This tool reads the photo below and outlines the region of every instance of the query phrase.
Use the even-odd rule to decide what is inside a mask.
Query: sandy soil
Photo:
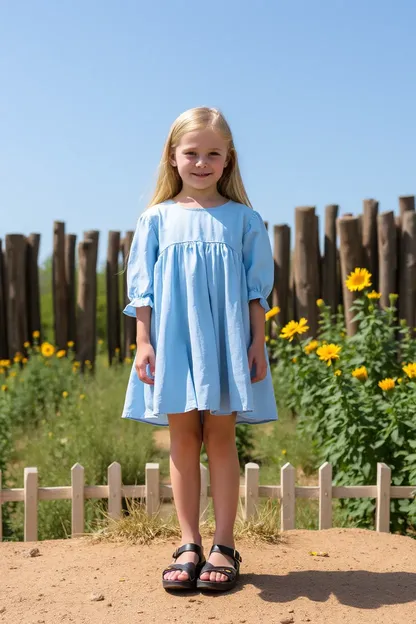
[[[61,540],[32,543],[0,543],[0,624],[57,624],[62,622],[120,624],[163,622],[172,623],[220,622],[226,624],[262,623],[277,624],[284,622],[298,624],[306,622],[336,624],[416,624],[416,541],[409,538],[360,530],[333,529],[321,532],[295,531],[283,534],[281,544],[257,547],[247,543],[238,543],[243,559],[240,581],[234,591],[227,594],[214,595],[191,592],[176,595],[165,592],[161,586],[161,570],[171,559],[173,543],[154,544],[148,547],[113,544],[92,544],[83,539]],[[311,551],[326,551],[329,557],[313,557]],[[39,548],[40,556],[28,556],[29,549]],[[91,599],[101,593],[103,600]]]

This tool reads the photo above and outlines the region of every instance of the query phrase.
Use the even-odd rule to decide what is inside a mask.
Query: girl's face
[[[228,147],[227,143],[218,132],[211,129],[205,129],[190,132],[183,135],[178,144],[172,151],[170,159],[170,163],[178,168],[179,174],[183,182],[184,186],[200,190],[205,190],[217,185],[228,162]]]

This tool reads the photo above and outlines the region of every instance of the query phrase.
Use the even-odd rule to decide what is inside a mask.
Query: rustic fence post
[[[273,305],[279,307],[280,311],[277,317],[277,322],[281,327],[287,324],[289,317],[289,291],[290,269],[290,227],[284,223],[284,225],[274,225],[274,250],[275,274]]]
[[[7,284],[6,302],[7,312],[8,344],[8,350],[10,358],[13,358],[16,352],[21,352],[24,344],[28,339],[27,305],[26,288],[26,239],[23,235],[17,234],[6,235],[6,250]]]
[[[72,234],[67,234],[65,238],[65,267],[68,308],[68,325],[67,340],[73,342],[76,340],[76,278],[75,261],[76,239],[76,235]]]
[[[286,463],[281,469],[281,528],[283,531],[295,529],[295,522],[296,502],[295,495],[296,491],[295,486],[295,474],[296,476],[295,468],[290,463]]]
[[[0,238],[0,359],[9,359],[8,335],[7,326],[7,297],[6,295],[7,291],[6,276],[5,255],[2,249],[2,241]]]
[[[378,248],[377,225],[377,218],[379,205],[377,201],[373,199],[365,199],[363,203],[362,244],[363,248],[363,260],[364,268],[367,268],[372,275],[372,283],[375,290],[378,290],[379,275],[378,272]]]
[[[390,497],[391,475],[391,470],[385,463],[377,463],[377,497],[376,520],[376,532],[389,532],[390,526]]]
[[[121,465],[117,462],[114,461],[108,468],[107,472],[108,486],[108,513],[111,518],[115,520],[119,519],[121,517],[122,501],[122,480]]]
[[[95,311],[94,299],[93,295],[94,291],[94,281],[96,277],[95,271],[94,258],[93,242],[83,240],[78,245],[78,285],[77,308],[77,331],[76,348],[77,358],[81,361],[83,371],[86,360],[94,364],[95,344],[96,338],[94,333],[95,321],[94,315]]]
[[[68,302],[65,269],[65,224],[56,220],[54,223],[53,248],[52,277],[53,309],[54,313],[55,344],[60,349],[67,349],[68,323]]]
[[[413,196],[400,196],[399,199],[399,203],[400,223],[402,222],[405,212],[409,211],[414,212],[415,212],[415,197]]]
[[[27,243],[26,247],[27,253],[26,276],[26,281],[27,289],[26,293],[27,299],[27,314],[28,328],[27,333],[30,341],[33,341],[33,332],[41,330],[40,300],[39,283],[38,259],[40,242],[40,234],[31,234],[27,239]]]
[[[319,529],[328,529],[332,527],[332,466],[327,461],[319,468]]]
[[[327,205],[325,211],[325,230],[324,251],[322,273],[322,296],[326,305],[330,306],[332,314],[336,312],[339,301],[339,282],[337,268],[337,246],[336,221],[338,214],[338,205]]]
[[[107,332],[108,354],[109,365],[111,365],[115,356],[121,362],[120,312],[119,290],[118,273],[118,259],[120,247],[120,232],[110,231],[108,238],[108,244],[106,268],[107,304]]]
[[[2,512],[2,472],[0,468],[0,542],[2,541],[3,537],[3,533],[2,529],[3,525]],[[1,353],[0,356],[1,358]],[[0,250],[1,252],[1,248]]]
[[[200,463],[200,519],[202,522],[206,520],[208,516],[208,471],[207,467]]]
[[[379,214],[377,220],[378,242],[379,272],[379,290],[381,294],[380,302],[383,308],[390,306],[389,298],[389,294],[396,292],[397,256],[397,239],[395,219],[393,211],[390,211]]]
[[[146,511],[149,516],[157,512],[160,505],[160,478],[159,463],[146,463],[145,470],[145,497]]]
[[[288,299],[288,314],[289,320],[297,320],[298,316],[296,305],[296,296],[295,273],[295,264],[296,250],[292,251],[291,250],[290,259],[289,288]]]
[[[352,319],[356,313],[351,312],[350,308],[355,298],[355,294],[349,291],[345,283],[348,276],[356,267],[361,267],[362,261],[362,248],[358,216],[357,218],[345,215],[337,219],[340,242],[340,255],[341,275],[343,291],[343,297],[345,316],[347,331],[349,335],[356,333],[357,329],[357,323],[352,323]]]
[[[124,357],[129,357],[130,353],[130,345],[136,345],[136,319],[127,315],[123,314],[124,338],[123,342],[124,350]],[[127,231],[123,239],[122,244],[123,271],[123,286],[124,302],[123,309],[129,302],[127,290],[127,265],[129,253],[134,234],[134,231]]]
[[[84,533],[85,521],[84,479],[85,481],[84,472],[84,467],[77,463],[71,467],[71,486],[72,490],[71,499],[72,504],[71,511],[71,533],[72,537],[77,537]]]
[[[412,211],[405,211],[402,216],[401,227],[400,254],[399,313],[401,319],[405,319],[410,329],[413,330],[415,323],[416,282],[416,212]]]
[[[318,285],[319,273],[317,264],[318,252],[316,245],[317,241],[316,234],[316,216],[314,207],[297,207],[295,213],[295,272],[296,306],[298,317],[306,317],[310,329],[305,335],[313,336],[316,335],[318,326],[318,318],[316,302],[318,295]]]
[[[38,472],[36,467],[26,467],[24,470],[24,541],[37,541],[38,537]]]
[[[84,231],[84,240],[92,242],[91,251],[91,263],[93,264],[93,268],[91,271],[91,306],[92,328],[93,336],[94,338],[92,348],[92,361],[94,361],[95,363],[97,342],[97,265],[98,255],[99,235],[99,231],[95,230]]]
[[[259,495],[259,467],[256,463],[250,462],[245,465],[245,503],[244,512],[245,520],[249,520],[254,518],[257,512],[258,499]]]

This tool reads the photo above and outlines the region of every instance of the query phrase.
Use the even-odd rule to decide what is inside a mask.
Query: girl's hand
[[[147,375],[147,365],[150,365],[150,372],[154,377],[155,371],[155,353],[153,348],[150,343],[142,343],[137,345],[137,349],[135,361],[135,369],[137,373],[140,380],[145,383],[150,385],[154,385],[154,379],[153,379]]]
[[[255,367],[255,376],[251,380],[252,384],[258,382],[262,380],[266,377],[267,373],[267,364],[264,349],[264,344],[257,342],[253,342],[250,347],[248,351],[248,362],[250,373],[254,365]]]

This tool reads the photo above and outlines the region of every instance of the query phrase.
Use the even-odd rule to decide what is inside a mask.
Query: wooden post
[[[108,238],[108,245],[106,269],[107,303],[107,332],[108,354],[109,365],[111,365],[115,356],[121,362],[121,346],[120,323],[120,308],[119,293],[118,270],[118,258],[120,247],[120,232],[110,231]],[[115,353],[118,348],[118,355]]]
[[[333,314],[337,311],[337,307],[339,303],[339,283],[337,271],[337,246],[336,221],[338,214],[338,205],[327,205],[325,211],[325,235],[322,280],[322,296],[326,305],[329,305]]]
[[[146,511],[149,516],[157,512],[160,505],[160,478],[159,463],[146,463],[145,472],[145,487],[146,507]]]
[[[6,235],[7,291],[6,295],[7,317],[8,339],[8,350],[10,358],[13,358],[16,352],[22,352],[24,342],[28,340],[27,304],[26,289],[26,239],[23,235],[17,234]]]
[[[38,472],[36,467],[26,467],[24,470],[24,541],[37,541],[38,537]]]
[[[91,251],[91,262],[93,266],[90,276],[91,282],[91,307],[92,329],[93,336],[92,353],[92,361],[95,363],[97,343],[97,267],[98,253],[99,235],[99,231],[95,230],[92,230],[84,232],[84,240],[92,242]]]
[[[377,219],[379,203],[373,199],[365,199],[363,203],[362,243],[363,247],[363,265],[372,275],[372,283],[375,290],[378,290],[379,277],[378,272],[378,248],[377,225]]]
[[[2,472],[0,468],[0,542],[2,541],[3,537],[3,533],[2,529],[3,525],[2,512]],[[1,247],[0,249],[0,254],[1,252]],[[0,356],[1,358],[1,353]]]
[[[286,225],[274,225],[274,250],[275,272],[274,292],[273,303],[274,306],[279,306],[280,310],[277,320],[278,324],[282,327],[289,321],[289,290],[290,268],[290,226]]]
[[[124,357],[130,357],[130,345],[136,345],[136,319],[132,317],[123,314],[124,336],[123,344],[124,348]],[[134,234],[134,231],[127,231],[122,243],[123,272],[123,282],[124,304],[124,308],[129,302],[127,291],[127,266],[129,253]]]
[[[390,306],[389,298],[389,294],[396,292],[397,254],[397,237],[394,213],[392,211],[381,213],[377,219],[379,268],[379,289],[381,293],[381,298],[380,302],[383,308]]]
[[[390,497],[391,475],[391,470],[385,463],[377,463],[377,498],[376,521],[376,532],[389,532],[390,528]]]
[[[341,272],[343,291],[343,298],[347,331],[349,335],[355,334],[357,330],[357,323],[352,323],[352,319],[355,314],[351,312],[350,308],[355,298],[355,294],[347,289],[345,282],[349,274],[356,268],[362,266],[362,247],[360,234],[359,221],[358,217],[342,216],[337,219],[340,242],[340,256]]]
[[[415,197],[413,196],[400,196],[399,199],[400,222],[402,222],[405,212],[410,211],[415,212]]]
[[[78,285],[77,308],[77,331],[76,348],[77,358],[81,361],[83,371],[85,361],[89,360],[93,366],[94,362],[95,346],[96,339],[94,331],[95,324],[94,285],[96,277],[94,261],[93,241],[81,241],[78,245]]]
[[[27,319],[28,323],[27,334],[30,341],[34,340],[32,336],[34,331],[41,331],[40,299],[39,284],[38,260],[40,241],[40,234],[31,234],[27,239],[27,247],[26,282],[27,290],[26,294],[27,298]]]
[[[8,335],[7,328],[7,291],[6,276],[5,255],[2,249],[2,241],[0,238],[0,359],[9,359]]]
[[[319,529],[330,529],[332,526],[332,465],[326,462],[319,468]]]
[[[207,520],[208,514],[208,469],[200,462],[200,480],[201,484],[200,491],[200,520],[203,522]]]
[[[299,318],[303,317],[307,318],[310,329],[304,336],[316,336],[318,325],[318,318],[316,300],[318,297],[318,279],[319,273],[317,263],[318,252],[316,246],[316,216],[314,207],[296,207],[295,222],[296,229],[295,236],[295,275],[296,303],[297,313]]]
[[[254,518],[257,512],[258,499],[259,495],[259,467],[256,463],[250,462],[245,465],[245,506],[244,510],[245,520],[249,520]]]
[[[66,280],[65,267],[65,223],[56,221],[54,223],[53,250],[52,277],[53,309],[54,313],[55,344],[60,349],[67,349],[68,324],[68,301]]]
[[[316,257],[317,275],[316,279],[317,283],[316,285],[315,306],[316,304],[316,300],[322,296],[322,280],[323,272],[322,261],[322,257],[320,249],[320,237],[319,220],[319,216],[315,214],[315,227],[316,249]]]
[[[416,212],[412,211],[405,211],[402,216],[401,227],[400,256],[400,272],[399,309],[400,319],[405,319],[411,330],[415,324],[416,279]]]
[[[76,342],[76,278],[75,261],[76,239],[76,234],[67,234],[65,238],[65,268],[66,282],[68,301],[68,330],[67,337],[68,341]]]
[[[295,468],[290,463],[286,463],[281,469],[281,527],[282,531],[295,529],[295,484]]]
[[[107,472],[108,484],[108,513],[111,518],[115,520],[119,519],[121,517],[122,501],[122,480],[121,465],[117,462],[114,461],[108,468]]]
[[[296,296],[295,273],[295,257],[296,255],[295,250],[290,253],[289,285],[288,302],[288,316],[289,320],[297,320],[298,316],[296,305]]]
[[[81,535],[84,533],[85,522],[84,518],[85,514],[84,487],[84,468],[78,462],[71,467],[71,484],[72,492],[71,499],[72,503],[71,514],[71,534],[73,538]]]

